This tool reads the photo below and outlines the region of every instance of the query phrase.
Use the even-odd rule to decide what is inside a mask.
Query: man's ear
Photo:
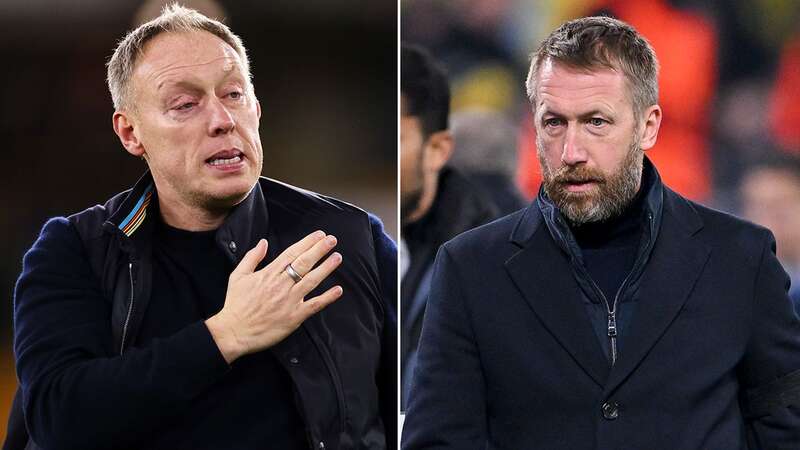
[[[439,172],[451,157],[454,146],[454,141],[451,133],[447,130],[443,130],[431,134],[428,138],[425,148],[425,157],[423,163],[426,169],[430,171]]]
[[[117,135],[128,153],[138,157],[143,157],[145,154],[145,149],[141,141],[138,136],[138,129],[133,118],[128,112],[120,111],[115,111],[112,117],[112,123],[114,131]]]
[[[644,121],[642,132],[640,136],[640,143],[642,150],[647,150],[653,147],[656,143],[662,117],[662,112],[659,105],[653,105],[645,110],[643,115]]]

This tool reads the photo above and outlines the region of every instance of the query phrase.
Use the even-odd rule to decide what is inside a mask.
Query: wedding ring
[[[285,269],[285,271],[290,277],[296,283],[301,281],[303,277],[293,268],[291,264],[288,264]]]

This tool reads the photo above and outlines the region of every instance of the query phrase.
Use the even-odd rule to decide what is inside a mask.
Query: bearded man
[[[657,94],[658,61],[649,43],[629,25],[610,18],[590,17],[567,22],[550,35],[534,54],[526,86],[534,112],[539,157],[545,181],[536,200],[525,210],[463,234],[444,245],[438,253],[403,433],[403,449],[441,448],[564,449],[661,449],[678,450],[768,448],[800,448],[800,325],[787,296],[788,278],[775,257],[773,236],[768,230],[691,202],[667,188],[643,152],[654,147],[662,117]]]

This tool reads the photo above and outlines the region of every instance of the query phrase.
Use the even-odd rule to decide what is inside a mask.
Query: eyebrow
[[[591,118],[600,115],[600,116],[609,117],[613,115],[610,112],[599,108],[596,108],[589,111],[579,114],[578,118],[583,120]],[[546,108],[542,114],[543,119],[547,115],[563,118],[564,114]]]
[[[190,80],[183,80],[173,81],[166,79],[158,83],[156,87],[156,91],[161,91],[165,87],[174,87],[186,89],[192,91],[199,91],[201,90],[196,83]],[[235,78],[236,80],[246,84],[245,78],[239,71],[233,70],[224,74],[220,81],[223,82],[227,81],[232,78]]]
[[[177,81],[164,80],[157,85],[157,91],[161,91],[163,87],[164,88],[180,88],[195,92],[201,90],[196,84],[190,81],[183,80]]]

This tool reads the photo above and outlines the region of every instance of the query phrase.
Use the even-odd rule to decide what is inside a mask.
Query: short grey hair
[[[539,71],[545,61],[550,60],[578,69],[609,68],[615,70],[621,70],[626,77],[631,91],[631,98],[637,118],[647,108],[658,103],[658,77],[659,65],[655,52],[649,42],[629,24],[613,18],[596,16],[580,18],[566,22],[548,36],[533,55],[526,83],[527,95],[535,111],[536,107],[536,96]]]
[[[164,7],[160,16],[139,26],[130,32],[120,41],[107,65],[107,82],[115,110],[128,109],[132,107],[130,103],[131,87],[131,80],[137,59],[142,54],[145,44],[158,35],[165,32],[177,32],[206,31],[220,38],[234,49],[241,60],[248,83],[251,79],[248,56],[241,39],[235,34],[222,22],[210,18],[193,9],[187,8],[175,3]]]

